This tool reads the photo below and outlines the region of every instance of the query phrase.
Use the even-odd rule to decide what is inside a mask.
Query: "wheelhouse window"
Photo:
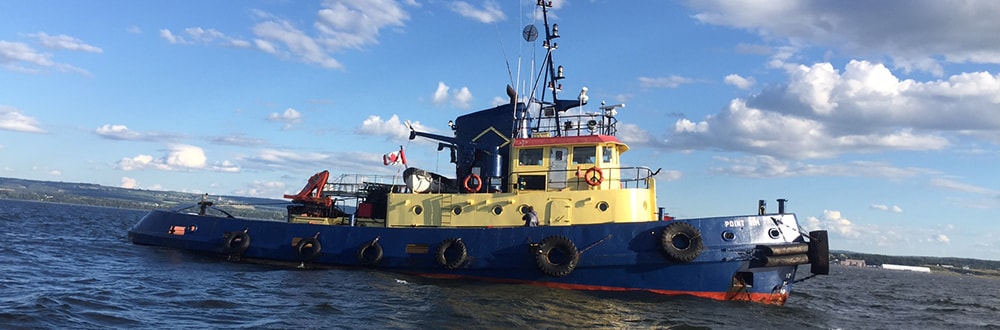
[[[608,146],[604,146],[603,148],[602,146],[602,161],[605,163],[611,163],[613,159],[613,154],[614,148]]]
[[[535,166],[542,165],[543,153],[543,148],[531,148],[529,149],[520,149],[518,155],[518,164],[521,165]]]
[[[596,161],[596,148],[592,146],[579,146],[573,148],[573,164],[594,164]]]

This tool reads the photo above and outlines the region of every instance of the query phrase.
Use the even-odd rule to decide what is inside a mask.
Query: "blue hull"
[[[397,228],[321,225],[207,216],[156,210],[149,213],[129,231],[129,238],[134,244],[160,246],[220,255],[252,262],[286,263],[308,267],[329,266],[358,266],[430,277],[465,278],[512,283],[523,283],[573,289],[622,291],[639,290],[665,294],[684,294],[714,299],[751,301],[781,305],[787,298],[804,252],[795,252],[800,259],[791,262],[768,256],[768,246],[785,247],[805,244],[793,214],[778,214],[708,218],[664,221],[563,226],[484,228]],[[689,262],[672,260],[665,255],[661,235],[673,223],[688,223],[700,237],[703,247]],[[566,274],[543,270],[539,257],[539,241],[556,236],[567,238],[574,246],[578,260],[571,266],[557,260],[551,266]],[[456,243],[459,238],[465,253],[456,257],[452,248],[445,257],[439,248],[446,242]],[[303,239],[316,244],[303,247]]]

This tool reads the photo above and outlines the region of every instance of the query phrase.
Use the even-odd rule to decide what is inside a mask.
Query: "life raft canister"
[[[302,261],[309,261],[314,259],[320,255],[322,247],[318,239],[314,237],[305,237],[300,240],[296,246],[296,250],[299,258]]]
[[[539,269],[547,275],[555,277],[562,277],[571,273],[577,265],[579,260],[579,253],[577,248],[573,242],[567,237],[559,235],[553,235],[545,238],[538,244],[538,248],[535,252],[536,263]]]
[[[232,255],[241,255],[249,248],[250,244],[250,235],[245,231],[238,231],[236,232],[230,232],[224,243],[223,249],[225,253]]]
[[[374,265],[379,264],[383,257],[383,249],[378,242],[379,238],[377,238],[372,241],[366,243],[359,248],[357,253],[357,257],[360,263],[364,265]]]
[[[447,269],[456,269],[464,264],[468,256],[467,248],[461,238],[451,238],[441,242],[436,252],[435,258],[437,263]]]
[[[684,263],[690,262],[699,256],[703,248],[701,233],[689,223],[683,222],[674,222],[665,227],[660,238],[661,249],[667,258],[673,261]]]

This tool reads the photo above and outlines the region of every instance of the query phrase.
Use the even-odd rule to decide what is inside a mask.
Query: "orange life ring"
[[[603,173],[601,169],[596,166],[589,168],[585,173],[584,178],[587,183],[592,186],[597,186],[601,184],[603,180]]]
[[[479,191],[482,187],[483,183],[481,177],[477,174],[473,173],[465,178],[464,183],[464,187],[467,192],[472,193]],[[469,184],[471,179],[475,179],[475,186],[471,188]]]

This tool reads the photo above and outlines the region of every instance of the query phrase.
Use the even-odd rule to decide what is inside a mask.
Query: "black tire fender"
[[[364,265],[375,265],[381,262],[383,255],[383,249],[378,242],[377,239],[363,245],[359,248],[357,253],[357,257],[360,263]]]
[[[538,245],[538,249],[535,256],[536,264],[541,271],[547,275],[554,277],[562,277],[571,273],[576,267],[579,261],[579,252],[575,244],[569,238],[559,235],[545,237]],[[556,251],[558,255],[557,259],[553,261],[553,251]]]
[[[661,250],[668,259],[675,262],[686,263],[691,262],[699,256],[703,248],[702,235],[695,227],[688,223],[684,222],[675,222],[665,227],[660,238]]]
[[[451,238],[441,242],[436,252],[435,258],[438,264],[447,269],[455,269],[463,265],[468,257],[468,250],[461,238]],[[449,256],[453,257],[449,260]]]
[[[244,231],[238,231],[236,232],[230,232],[224,243],[223,249],[225,253],[232,255],[241,255],[249,248],[251,241],[250,235]]]
[[[303,261],[309,261],[314,259],[321,254],[322,246],[318,239],[314,237],[307,237],[301,239],[296,246],[296,251],[300,260]]]

